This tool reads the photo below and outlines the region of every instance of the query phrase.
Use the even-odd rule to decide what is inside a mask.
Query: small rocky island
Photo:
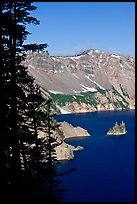
[[[119,126],[117,122],[116,122],[113,128],[110,128],[108,132],[107,131],[107,135],[123,135],[127,133],[125,123],[122,121]]]

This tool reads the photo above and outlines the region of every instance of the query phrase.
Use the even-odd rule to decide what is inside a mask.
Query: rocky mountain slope
[[[39,84],[44,94],[49,94],[52,98],[56,106],[58,112],[65,113],[82,112],[104,110],[122,109],[135,108],[135,60],[133,57],[121,56],[116,55],[107,53],[97,50],[88,50],[79,55],[73,56],[50,56],[48,52],[44,52],[40,53],[36,52],[31,52],[27,53],[26,61],[24,63],[28,68],[29,73],[35,78],[37,84]]]

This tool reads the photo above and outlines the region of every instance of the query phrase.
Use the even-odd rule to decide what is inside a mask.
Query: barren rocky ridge
[[[106,53],[98,50],[91,50],[86,51],[79,55],[73,56],[50,56],[48,52],[44,52],[40,53],[36,52],[31,52],[27,53],[27,57],[25,63],[26,66],[28,66],[29,72],[35,79],[37,84],[39,84],[42,89],[50,93],[54,100],[56,104],[65,111],[72,112],[82,112],[83,108],[84,108],[84,112],[92,110],[91,111],[106,109],[135,108],[135,60],[133,57],[121,56],[113,54]],[[77,96],[83,95],[84,99],[87,92],[91,93],[89,97],[94,96],[95,103],[92,104],[87,102],[82,101],[78,102]],[[67,101],[63,104],[56,98],[65,96],[71,96],[71,100]],[[81,106],[82,108],[77,108],[77,106]],[[87,107],[83,107],[87,105]]]

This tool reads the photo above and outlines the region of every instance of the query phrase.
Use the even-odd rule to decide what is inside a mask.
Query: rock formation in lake
[[[132,57],[122,56],[91,49],[86,51],[79,55],[73,56],[50,56],[48,52],[39,53],[37,52],[33,52],[27,53],[26,61],[23,63],[28,66],[29,72],[35,79],[36,83],[40,85],[43,94],[50,96],[53,100],[56,106],[56,112],[61,113],[92,112],[93,111],[123,109],[135,109],[135,59]]]
[[[111,127],[107,133],[107,135],[125,135],[127,133],[125,124],[122,120],[122,124],[121,122],[119,126],[117,122],[116,122],[114,126],[112,128]]]

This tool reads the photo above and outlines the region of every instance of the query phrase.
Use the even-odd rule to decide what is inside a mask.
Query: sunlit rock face
[[[114,109],[121,109],[127,104],[128,108],[135,108],[135,60],[133,57],[121,56],[113,54],[106,53],[98,50],[91,50],[86,51],[79,55],[73,56],[50,56],[48,52],[38,53],[37,52],[31,53],[27,53],[26,61],[24,63],[28,68],[29,73],[35,78],[37,84],[39,84],[42,88],[42,89],[47,91],[53,95],[69,95],[73,96],[73,100],[71,102],[76,102],[75,97],[81,94],[85,97],[84,93],[91,92],[95,97],[96,102],[97,100],[96,106],[91,104],[87,102],[81,103],[83,102],[78,103],[82,109],[77,108],[77,104],[71,104],[69,100],[69,102],[65,104],[61,105],[55,101],[55,103],[65,111],[72,112],[83,112],[99,110]],[[123,107],[119,101],[122,101]],[[84,103],[88,106],[85,107]]]

